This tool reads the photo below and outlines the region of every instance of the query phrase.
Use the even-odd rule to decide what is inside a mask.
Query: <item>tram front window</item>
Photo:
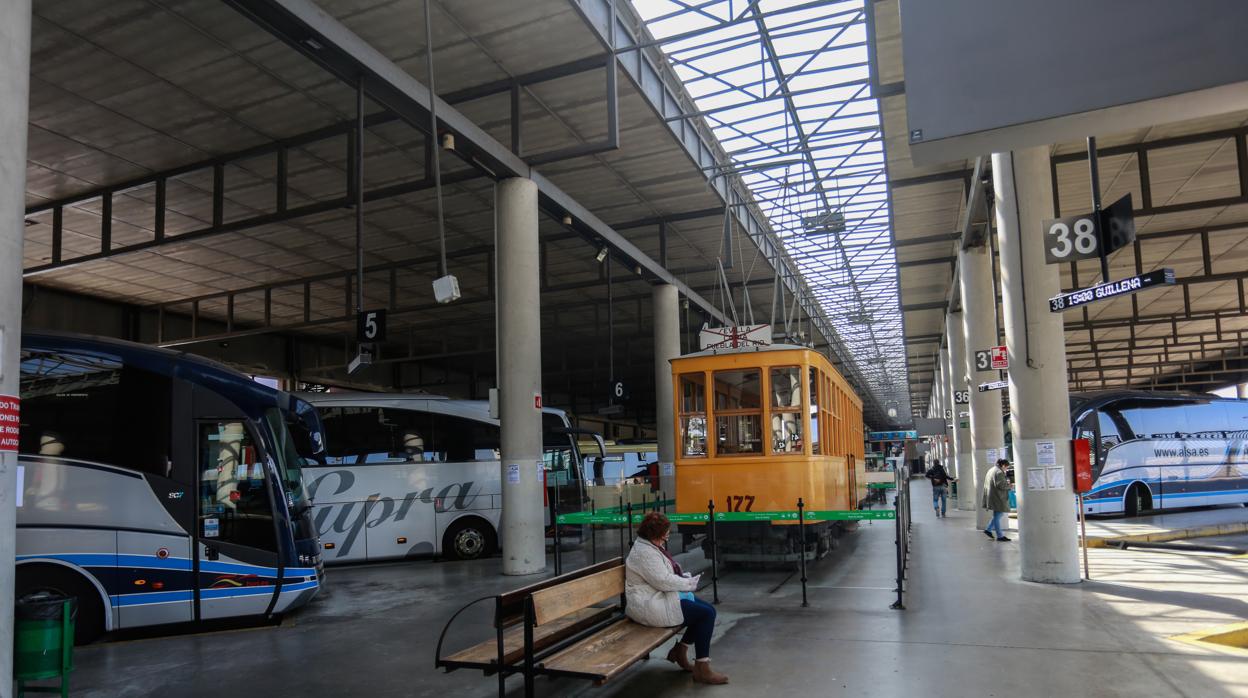
[[[777,454],[799,454],[803,452],[804,446],[802,437],[801,396],[802,375],[800,367],[777,367],[770,370],[772,453]]]
[[[758,368],[714,372],[716,455],[762,454],[761,372]]]
[[[707,455],[707,431],[705,385],[705,375],[701,373],[680,375],[680,418],[682,455],[688,457],[703,457]]]

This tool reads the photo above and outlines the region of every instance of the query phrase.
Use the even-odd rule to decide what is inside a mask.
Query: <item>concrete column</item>
[[[957,508],[961,510],[972,510],[974,501],[977,495],[974,489],[974,478],[971,454],[971,437],[969,425],[968,404],[958,402],[956,396],[960,392],[966,392],[968,388],[966,377],[966,358],[967,350],[963,327],[963,311],[948,313],[946,329],[950,347],[949,357],[950,375],[949,386],[956,457],[958,488]]]
[[[1028,581],[1071,584],[1080,580],[1075,520],[1076,515],[1071,478],[1070,423],[1063,315],[1049,311],[1047,299],[1060,292],[1060,266],[1045,264],[1041,224],[1053,211],[1048,151],[1044,146],[1010,153],[997,153],[992,156],[1006,336],[1009,359],[1009,383],[1014,463],[1019,500],[1021,579]],[[1053,489],[1032,489],[1029,484],[1045,468],[1059,468],[1061,484]]]
[[[932,388],[934,411],[932,416],[941,420],[943,424],[947,424],[944,415],[944,392],[943,351],[938,351],[936,358],[936,365]],[[948,435],[948,429],[942,429],[942,433],[936,444],[936,456],[947,469],[949,467],[946,447]]]
[[[956,451],[954,441],[954,431],[949,425],[954,424],[952,417],[945,418],[944,413],[952,410],[950,390],[949,353],[947,345],[942,345],[938,354],[940,369],[940,389],[942,408],[942,419],[946,419],[945,436],[942,446],[943,457],[942,462],[948,474],[956,478]]]
[[[969,377],[972,466],[969,470],[972,479],[962,479],[961,486],[973,485],[969,491],[974,494],[968,501],[977,512],[977,527],[986,527],[991,514],[979,506],[979,494],[986,472],[999,455],[1004,443],[1001,395],[999,391],[977,392],[978,383],[998,380],[998,370],[977,370],[974,352],[986,350],[997,344],[997,332],[991,246],[986,242],[978,247],[961,250],[959,254],[960,288],[966,349],[966,373]]]
[[[23,241],[25,200],[31,29],[31,0],[10,0],[0,5],[0,95],[5,96],[0,102],[0,396],[19,396]],[[0,687],[0,695],[7,695],[11,689],[12,665],[13,618],[17,479],[16,447],[11,450],[0,450]]]
[[[500,536],[503,556],[503,573],[511,576],[544,572],[545,556],[541,414],[540,406],[541,384],[541,324],[539,300],[538,191],[535,183],[522,177],[500,180],[496,192],[497,305],[496,310],[499,395],[501,427],[502,508]]]
[[[676,479],[674,469],[676,453],[676,430],[672,375],[670,361],[680,356],[679,296],[677,288],[668,284],[660,284],[651,288],[654,310],[654,332],[656,423],[660,484],[660,489],[665,499],[676,499]]]

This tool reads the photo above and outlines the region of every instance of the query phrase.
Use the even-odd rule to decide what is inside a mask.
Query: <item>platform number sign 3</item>
[[[975,351],[975,366],[977,371],[986,371],[991,369],[991,351],[987,350]]]
[[[968,404],[970,400],[970,394],[969,390],[954,391],[954,400],[955,404]]]
[[[383,309],[362,311],[357,316],[357,342],[378,342],[385,341],[386,335],[386,311]]]

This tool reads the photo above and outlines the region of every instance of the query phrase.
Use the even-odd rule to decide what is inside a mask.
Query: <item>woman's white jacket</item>
[[[676,574],[671,563],[662,550],[647,540],[638,538],[626,560],[626,575],[625,584],[627,616],[639,624],[654,627],[672,627],[683,625],[683,614],[680,606],[679,591],[695,591],[697,582],[694,578],[683,577]]]

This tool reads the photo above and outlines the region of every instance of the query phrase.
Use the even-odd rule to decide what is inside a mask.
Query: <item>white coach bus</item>
[[[301,395],[315,405],[324,426],[327,448],[324,466],[304,465],[304,475],[312,502],[313,522],[320,534],[326,564],[437,556],[469,560],[493,554],[499,545],[498,530],[501,511],[500,432],[498,420],[489,417],[488,403],[417,394],[353,393],[310,393]],[[561,511],[579,511],[585,494],[575,433],[563,411],[546,407],[543,411],[547,522],[556,501]]]

